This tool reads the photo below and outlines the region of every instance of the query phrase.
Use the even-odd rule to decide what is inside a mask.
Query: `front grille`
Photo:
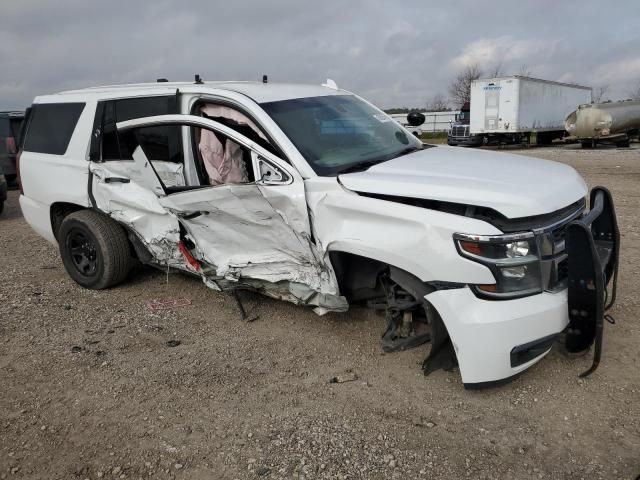
[[[550,229],[539,232],[537,236],[537,241],[541,262],[541,270],[543,277],[543,286],[545,290],[553,292],[566,288],[568,279],[568,258],[565,250],[566,248],[565,241],[567,226],[576,216],[572,216],[560,224],[555,226]]]
[[[451,128],[451,136],[456,137],[464,137],[469,136],[469,130],[468,132],[469,126],[467,125],[456,125]]]
[[[565,240],[566,234],[566,225],[564,225],[552,231],[552,235],[555,243],[562,242],[566,241]]]
[[[566,258],[560,262],[557,267],[557,278],[559,282],[564,281],[568,278],[568,259]]]

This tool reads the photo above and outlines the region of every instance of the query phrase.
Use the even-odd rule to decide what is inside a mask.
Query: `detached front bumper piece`
[[[569,324],[566,337],[567,351],[575,353],[585,351],[594,344],[594,356],[592,366],[580,376],[584,377],[591,374],[598,367],[601,357],[605,311],[609,309],[615,301],[619,254],[619,233],[612,196],[605,187],[595,187],[590,193],[590,210],[585,216],[570,223],[567,228],[566,245],[568,256],[568,298]],[[609,299],[607,287],[612,281],[612,293]]]

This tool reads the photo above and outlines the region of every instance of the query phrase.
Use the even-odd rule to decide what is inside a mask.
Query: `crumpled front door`
[[[297,229],[289,221],[287,213],[295,215],[295,211],[288,212],[274,207],[262,192],[263,187],[253,184],[227,185],[174,194],[160,199],[160,203],[178,218],[194,245],[191,254],[200,261],[214,269],[202,272],[207,283],[211,282],[222,289],[245,286],[255,289],[269,296],[299,304],[313,305],[323,310],[346,310],[346,300],[339,296],[334,272],[323,260],[306,232]]]
[[[348,307],[346,299],[340,295],[334,271],[311,239],[309,221],[303,180],[295,169],[243,135],[217,122],[202,117],[182,115],[164,115],[125,121],[117,125],[118,130],[124,130],[169,124],[210,129],[226,136],[250,151],[256,182],[202,187],[169,188],[161,182],[153,163],[139,146],[134,153],[135,167],[131,183],[97,181],[96,189],[104,199],[97,206],[118,219],[124,219],[143,240],[157,263],[176,266],[176,251],[181,255],[179,268],[200,274],[206,284],[215,289],[243,287],[257,290],[266,295],[298,304],[315,306],[318,314],[330,311],[345,311]],[[105,168],[103,163],[91,166],[95,173]],[[137,192],[134,196],[130,195],[132,188]]]

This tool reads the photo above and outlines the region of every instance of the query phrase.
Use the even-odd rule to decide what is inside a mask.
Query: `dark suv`
[[[0,113],[0,170],[2,170],[8,182],[13,182],[16,177],[16,168],[17,142],[20,129],[24,119],[24,112],[20,111],[6,111]]]

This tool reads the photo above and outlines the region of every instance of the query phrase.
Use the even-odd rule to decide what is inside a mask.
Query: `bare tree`
[[[427,111],[432,111],[436,112],[441,111],[445,111],[449,110],[448,102],[444,95],[437,93],[427,102],[426,107]]]
[[[503,74],[502,69],[502,61],[499,61],[494,67],[489,70],[489,75],[488,73],[489,78],[492,78],[499,77]]]
[[[452,81],[448,89],[452,102],[456,104],[456,106],[461,107],[466,102],[470,101],[470,90],[471,82],[480,78],[482,74],[478,64],[467,65],[461,72],[460,71]]]
[[[606,96],[609,90],[610,86],[609,84],[604,84],[596,86],[592,89],[592,103],[600,103],[606,100],[605,96]]]
[[[532,73],[529,69],[527,64],[522,64],[519,69],[516,75],[522,76],[529,77],[533,74]]]
[[[633,86],[633,87],[628,90],[627,94],[631,99],[636,100],[640,100],[640,81],[637,81]]]

